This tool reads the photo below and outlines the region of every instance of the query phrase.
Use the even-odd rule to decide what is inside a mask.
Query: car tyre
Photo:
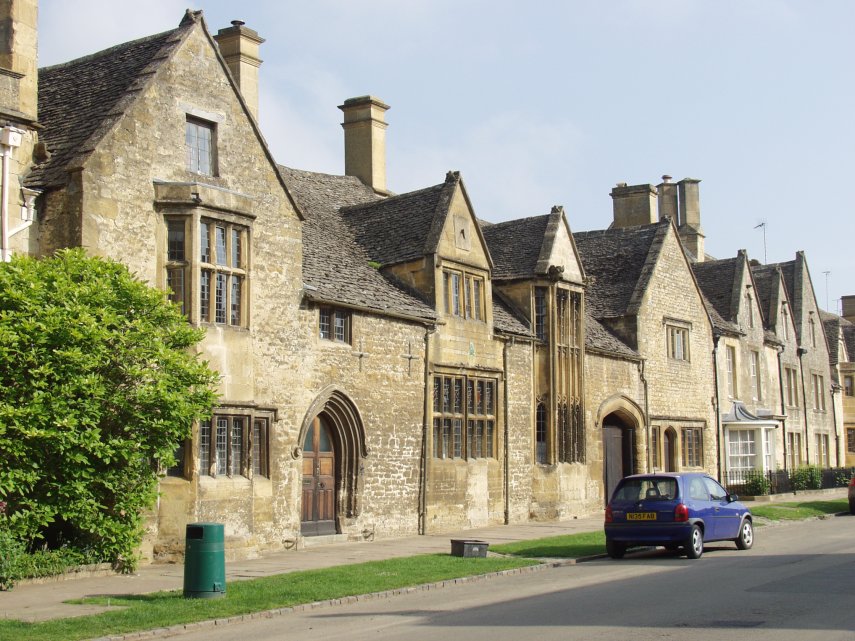
[[[626,550],[626,544],[616,542],[611,540],[606,540],[606,549],[609,556],[614,559],[620,559],[624,557]]]
[[[751,521],[746,519],[741,523],[739,535],[735,540],[737,548],[741,550],[746,550],[752,547],[754,538],[753,529],[753,525]]]
[[[685,553],[687,558],[692,559],[698,559],[702,556],[704,547],[703,542],[703,532],[699,525],[693,525],[690,535],[685,544]]]
[[[849,508],[850,514],[855,515],[855,499],[849,499]]]

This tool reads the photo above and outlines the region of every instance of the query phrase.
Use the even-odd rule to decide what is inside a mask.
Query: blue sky
[[[401,0],[284,2],[219,0],[200,4],[212,33],[239,18],[267,40],[262,48],[260,124],[275,156],[282,164],[327,173],[343,173],[343,138],[338,107],[348,97],[372,94],[388,103],[387,166],[389,188],[400,193],[441,182],[449,169],[461,170],[478,216],[492,222],[548,213],[552,205],[563,204],[574,231],[605,228],[611,221],[610,189],[618,182],[659,184],[662,174],[701,179],[701,213],[707,252],[718,258],[733,257],[740,248],[764,262],[764,221],[768,262],[791,260],[797,250],[805,250],[820,306],[839,312],[837,298],[855,293],[855,201],[849,193],[855,185],[855,37],[855,3],[848,0],[609,0],[605,1]],[[129,40],[176,27],[188,1],[42,0],[40,7],[40,65],[62,62]]]

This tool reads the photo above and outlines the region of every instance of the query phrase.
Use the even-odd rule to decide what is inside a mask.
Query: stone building
[[[658,192],[652,185],[630,186],[620,184],[612,190],[614,221],[608,230],[576,233],[574,237],[590,282],[588,299],[591,314],[603,327],[640,356],[639,389],[626,380],[615,392],[627,396],[626,409],[603,416],[603,463],[606,492],[625,474],[649,470],[705,470],[716,475],[718,461],[713,379],[711,369],[713,325],[673,219],[660,216]],[[604,396],[611,394],[607,388],[599,392]]]
[[[828,342],[832,369],[831,373],[832,387],[831,391],[832,409],[835,412],[838,424],[842,424],[838,440],[839,461],[836,465],[850,467],[855,466],[855,361],[855,307],[855,296],[843,296],[842,301],[842,317],[826,312],[821,312]]]
[[[39,71],[36,83],[36,1],[10,0],[0,15],[0,116],[3,126],[3,249],[42,256],[71,245],[121,261],[180,305],[189,322],[207,330],[199,352],[221,374],[219,405],[178,449],[179,463],[165,472],[143,552],[161,558],[181,551],[187,522],[223,521],[230,556],[298,546],[308,537],[362,539],[596,513],[619,478],[631,472],[693,469],[718,474],[733,435],[745,429],[743,413],[721,430],[727,412],[746,411],[761,435],[776,420],[789,434],[774,455],[810,460],[811,452],[829,452],[833,421],[824,409],[779,412],[773,387],[777,363],[799,367],[819,400],[830,377],[809,276],[801,254],[792,264],[748,268],[747,257],[705,265],[697,179],[613,189],[614,224],[607,230],[573,234],[564,210],[492,225],[478,218],[459,172],[423,189],[397,195],[386,183],[386,104],[370,95],[344,101],[345,176],[322,174],[278,165],[257,126],[261,36],[238,20],[212,36],[200,12],[187,11],[177,28]],[[722,396],[726,346],[738,347],[739,390],[752,391],[751,352],[759,352],[763,393],[747,402],[739,393]]]

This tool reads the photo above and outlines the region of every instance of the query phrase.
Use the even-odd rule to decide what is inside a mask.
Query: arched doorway
[[[616,413],[611,413],[603,421],[603,462],[605,497],[607,502],[620,480],[625,476],[633,473],[633,426],[629,424]]]
[[[363,463],[368,454],[363,423],[358,409],[346,393],[334,386],[330,386],[321,392],[306,413],[301,431],[300,448],[296,448],[294,455],[296,459],[302,458],[302,477],[301,534],[305,536],[332,534],[341,531],[343,520],[359,516],[362,490]]]
[[[676,471],[676,433],[674,429],[670,427],[665,430],[663,438],[663,457],[664,471],[668,472],[672,472]]]
[[[301,532],[304,536],[336,534],[335,507],[336,503],[335,454],[331,432],[325,419],[322,415],[315,418],[306,434],[303,445],[303,474]]]

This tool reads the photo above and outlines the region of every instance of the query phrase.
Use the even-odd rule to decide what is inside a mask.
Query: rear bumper
[[[695,522],[666,523],[648,523],[641,525],[637,523],[613,523],[605,524],[605,535],[608,540],[629,544],[663,545],[673,543],[683,544],[690,536]]]

